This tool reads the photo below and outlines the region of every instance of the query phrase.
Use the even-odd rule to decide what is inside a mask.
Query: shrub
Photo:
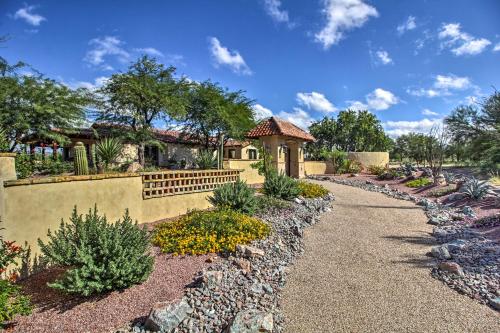
[[[261,196],[256,196],[256,202],[257,210],[262,211],[260,210],[265,211],[273,208],[280,209],[284,209],[290,207],[290,202],[277,198],[265,195],[259,195]]]
[[[278,173],[277,171],[269,172],[265,179],[263,187],[263,191],[266,195],[286,200],[290,200],[295,198],[300,194],[300,190],[298,186],[298,182],[282,173]]]
[[[358,161],[354,160],[346,159],[342,168],[343,173],[348,173],[353,174],[361,172],[363,168],[362,169],[362,164]]]
[[[386,171],[378,176],[377,175],[377,179],[382,180],[388,180],[397,179],[403,177],[403,175],[399,170],[395,169],[387,169]]]
[[[387,171],[387,168],[381,166],[373,165],[369,165],[367,169],[370,174],[378,176],[382,175],[383,173]]]
[[[17,315],[29,315],[32,310],[29,297],[22,294],[20,287],[7,280],[0,280],[0,327],[2,326],[1,323],[11,320]]]
[[[485,197],[489,194],[495,195],[491,188],[491,186],[487,184],[487,181],[480,181],[476,178],[472,177],[463,184],[459,191],[459,192],[463,193],[470,198],[475,200],[479,200]]]
[[[441,188],[437,188],[430,191],[429,190],[428,196],[433,197],[439,197],[447,195],[452,193],[456,191],[456,186],[454,185],[448,185],[448,186]]]
[[[0,277],[7,272],[7,267],[11,265],[16,266],[18,262],[18,259],[21,259],[26,250],[20,246],[16,245],[14,241],[5,241],[0,233]],[[5,229],[4,228],[0,228],[0,231]],[[11,277],[14,278],[16,277]]]
[[[0,152],[8,152],[9,150],[9,141],[7,138],[7,134],[4,128],[0,127]]]
[[[402,164],[401,163],[400,170],[405,176],[411,176],[413,172],[417,171],[417,170],[413,164],[409,162],[406,162]]]
[[[191,255],[220,252],[233,252],[237,244],[246,244],[256,239],[262,239],[269,235],[270,231],[270,227],[260,220],[241,213],[229,210],[217,210],[215,211],[194,211],[174,222],[166,222],[156,227],[153,238],[153,244],[160,247],[163,252],[172,253],[176,255],[193,254]]]
[[[30,155],[23,151],[23,152],[17,154],[15,160],[15,164],[17,176],[20,179],[28,178],[32,176],[35,170],[34,168],[34,164],[32,163]]]
[[[343,173],[345,162],[347,159],[347,153],[343,151],[335,150],[330,153],[334,171],[334,173]]]
[[[121,141],[117,138],[111,137],[106,137],[97,142],[95,148],[95,152],[97,156],[98,160],[103,161],[105,170],[108,170],[110,165],[116,162],[122,153],[123,149],[123,145]]]
[[[208,150],[202,150],[204,151],[200,151],[197,157],[195,162],[199,169],[205,170],[206,169],[211,169],[217,164],[217,160],[212,151]]]
[[[255,212],[256,206],[255,191],[244,182],[240,180],[236,181],[238,182],[225,184],[222,186],[214,190],[214,195],[208,198],[209,202],[219,209],[230,209],[251,215]]]
[[[412,188],[418,188],[423,187],[429,185],[433,183],[433,181],[429,178],[422,177],[422,178],[415,179],[407,182],[406,181],[405,185]]]
[[[316,198],[323,197],[329,193],[329,191],[324,187],[322,185],[310,183],[305,181],[299,181],[298,184],[301,196],[307,198]]]
[[[39,240],[40,250],[50,264],[69,267],[61,279],[49,285],[52,287],[70,293],[76,293],[84,296],[118,289],[122,289],[144,281],[151,274],[154,258],[149,254],[150,248],[148,232],[132,222],[127,210],[122,220],[112,223],[108,223],[106,217],[98,215],[97,207],[84,216],[78,214],[75,206],[69,224],[62,221],[59,229],[53,234],[49,229],[48,236],[49,240],[47,244]]]

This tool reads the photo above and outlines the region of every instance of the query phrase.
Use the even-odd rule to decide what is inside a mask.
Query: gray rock
[[[493,308],[499,311],[500,311],[500,297],[496,297],[496,298],[490,300],[489,303]]]
[[[260,311],[253,309],[242,311],[235,316],[227,330],[227,333],[259,333],[263,332],[272,333],[274,324],[272,314]]]
[[[145,329],[156,332],[169,333],[173,331],[193,310],[185,300],[181,299],[170,303],[166,302],[158,303],[152,308],[148,317],[145,323]]]
[[[441,269],[443,271],[447,272],[461,276],[464,276],[464,273],[462,267],[458,264],[454,262],[443,262],[439,264],[439,269]]]
[[[217,288],[217,287],[221,282],[223,278],[223,272],[221,271],[205,271],[202,278],[204,283],[210,288],[212,289]]]
[[[447,247],[439,245],[440,246],[436,246],[432,247],[431,252],[434,257],[440,259],[446,259],[446,260],[451,258],[451,255],[450,255],[448,250]]]
[[[448,250],[453,252],[459,250],[463,249],[467,244],[468,243],[464,240],[460,239],[457,239],[453,241],[445,244],[443,245],[446,246]]]
[[[462,209],[462,213],[467,216],[472,218],[476,217],[476,214],[473,209],[469,206],[464,206]]]
[[[245,256],[248,257],[261,257],[265,255],[265,254],[264,250],[251,246],[238,244],[236,248],[238,252],[239,252]]]
[[[458,192],[457,193],[453,193],[449,195],[446,199],[446,202],[452,202],[463,199],[465,196],[465,194]]]

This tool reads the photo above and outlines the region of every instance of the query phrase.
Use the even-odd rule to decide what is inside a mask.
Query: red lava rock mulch
[[[155,258],[154,269],[147,281],[140,285],[134,286],[123,291],[116,291],[108,294],[86,298],[63,294],[47,286],[47,282],[51,282],[64,271],[60,269],[52,269],[36,274],[21,282],[24,291],[30,296],[36,308],[30,316],[18,317],[16,323],[6,331],[11,332],[51,332],[111,332],[130,323],[145,320],[153,304],[157,302],[173,300],[182,296],[184,288],[191,283],[194,276],[197,272],[209,265],[206,261],[209,255],[175,257],[166,254],[162,254],[158,248],[154,248]]]

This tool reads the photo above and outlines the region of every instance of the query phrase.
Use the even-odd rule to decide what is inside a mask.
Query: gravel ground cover
[[[154,270],[146,282],[132,287],[120,292],[116,291],[105,295],[87,298],[65,295],[47,286],[47,282],[53,281],[60,274],[64,272],[60,269],[54,269],[38,273],[22,282],[23,287],[31,297],[36,309],[32,315],[18,318],[16,324],[6,331],[24,333],[31,332],[49,333],[58,332],[114,332],[113,328],[118,328],[132,321],[143,321],[150,311],[152,304],[159,301],[170,301],[182,296],[185,286],[191,282],[194,275],[209,264],[205,262],[209,256],[174,257],[160,253],[159,249],[155,249],[155,261]]]
[[[435,258],[435,264],[432,268],[432,275],[454,289],[480,302],[500,311],[500,214],[481,218],[473,217],[469,211],[465,211],[459,207],[446,206],[428,199],[406,193],[386,186],[382,187],[374,184],[371,181],[320,176],[314,178],[328,180],[341,184],[358,187],[369,191],[382,193],[393,198],[414,202],[423,208],[428,219],[428,224],[434,225],[432,235],[439,245],[433,247],[431,253]]]
[[[320,182],[337,196],[333,208],[335,214],[324,214],[320,223],[305,231],[305,252],[292,267],[283,294],[283,308],[287,321],[285,332],[498,332],[500,327],[500,315],[493,310],[455,292],[437,280],[430,278],[429,271],[435,264],[435,259],[426,255],[438,242],[431,236],[434,226],[426,223],[428,219],[422,210],[409,201],[395,200],[386,196],[330,182]],[[398,194],[383,188],[369,187],[375,192],[387,192],[392,197],[408,198],[407,194]]]
[[[274,209],[258,214],[258,217],[269,223],[273,231],[269,237],[263,240],[255,241],[250,246],[238,246],[236,253],[220,254],[209,267],[202,270],[186,290],[183,297],[174,302],[157,304],[153,308],[149,316],[145,321],[124,328],[119,332],[147,332],[157,330],[169,332],[282,332],[284,320],[280,307],[281,291],[284,287],[289,266],[303,251],[302,239],[305,228],[316,223],[321,213],[329,211],[334,195],[330,194],[323,198],[315,199],[296,199],[289,208]]]

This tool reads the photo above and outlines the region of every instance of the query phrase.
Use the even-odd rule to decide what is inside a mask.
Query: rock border
[[[323,198],[311,199],[298,198],[287,208],[273,208],[256,216],[269,223],[273,231],[267,239],[255,241],[248,245],[238,245],[235,253],[222,254],[207,268],[196,276],[191,285],[187,288],[182,299],[167,303],[159,303],[153,307],[145,323],[136,325],[120,331],[141,333],[146,332],[224,332],[231,333],[254,332],[282,332],[285,320],[280,307],[281,291],[285,285],[288,268],[303,251],[303,233],[305,228],[318,222],[322,213],[331,211],[331,204],[335,196],[331,192]]]

